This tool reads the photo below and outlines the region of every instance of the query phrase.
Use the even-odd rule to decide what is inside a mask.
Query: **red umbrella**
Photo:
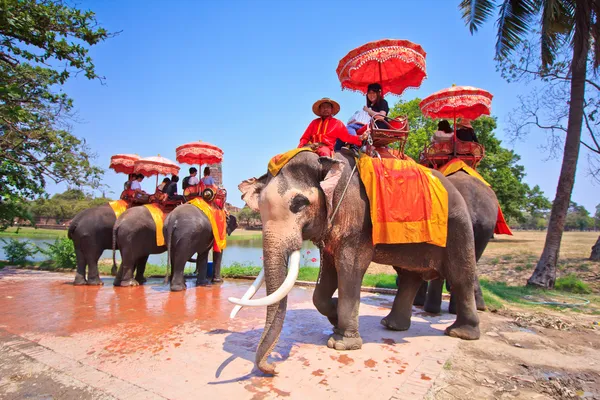
[[[208,143],[200,141],[184,144],[176,148],[176,160],[180,163],[195,165],[196,164],[200,165],[205,164],[213,164],[222,162],[223,156],[223,151],[218,147]]]
[[[179,166],[170,160],[160,156],[142,158],[135,162],[134,169],[134,173],[138,173],[148,177],[156,175],[157,177],[157,186],[158,184],[158,175],[166,175],[170,174],[174,175],[178,175],[180,168]]]
[[[467,86],[454,86],[441,90],[423,99],[419,105],[424,115],[434,118],[460,118],[475,119],[482,115],[490,115],[491,111],[491,103],[493,95],[487,91],[478,88]]]
[[[420,45],[411,42],[407,40],[385,39],[365,44],[349,52],[339,63],[336,71],[343,88],[361,92],[366,94],[368,85],[372,83],[381,83],[384,94],[389,93],[400,95],[408,88],[418,88],[426,76],[426,54]]]
[[[111,157],[111,161],[109,167],[118,173],[131,174],[134,170],[134,163],[141,158],[137,155],[131,154],[116,154]]]

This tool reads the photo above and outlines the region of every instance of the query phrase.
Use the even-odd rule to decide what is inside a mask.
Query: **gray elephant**
[[[275,373],[274,365],[268,363],[267,358],[278,340],[284,321],[287,303],[287,295],[293,286],[299,270],[299,252],[303,240],[311,240],[319,245],[321,253],[320,275],[314,291],[313,301],[318,311],[327,317],[333,326],[333,332],[326,345],[337,350],[354,350],[362,347],[358,321],[361,281],[371,261],[393,266],[402,277],[391,311],[381,322],[388,329],[405,330],[410,327],[413,300],[424,278],[443,277],[452,281],[457,305],[457,320],[444,331],[448,335],[464,339],[479,339],[479,321],[474,301],[475,252],[471,220],[464,199],[453,185],[436,170],[431,173],[442,182],[448,194],[448,231],[447,244],[445,248],[427,244],[373,245],[369,203],[365,189],[354,169],[355,160],[351,152],[343,150],[332,158],[321,157],[311,152],[301,152],[294,157],[274,176],[270,173],[259,178],[243,182],[239,187],[243,194],[242,198],[252,209],[260,210],[263,227],[263,245],[264,267],[256,282],[241,299],[229,299],[240,306],[268,306],[265,327],[256,352],[256,364],[261,371],[270,374]],[[263,275],[266,282],[267,296],[261,299],[251,299]],[[339,203],[339,210],[334,216],[333,210]],[[337,289],[339,294],[337,299],[332,297]]]
[[[113,268],[113,272],[116,268],[115,255],[115,250],[118,248],[121,254],[121,264],[117,271],[113,284],[115,286],[136,286],[145,282],[144,274],[146,265],[149,255],[154,254],[161,254],[167,250],[166,244],[162,245],[157,245],[156,224],[148,208],[143,206],[128,209],[119,216],[112,230]],[[136,269],[135,280],[133,276],[134,269]]]
[[[480,180],[461,170],[447,177],[447,178],[461,194],[465,201],[469,210],[473,228],[475,247],[475,259],[479,260],[493,234],[498,214],[498,201],[494,191]],[[432,313],[439,313],[441,309],[442,295],[444,279],[436,279],[428,283],[424,281],[415,298],[414,305],[423,305],[425,311]],[[485,303],[477,275],[475,279],[475,297],[477,310],[485,311]],[[457,313],[454,298],[451,294],[449,313]]]
[[[98,265],[98,261],[103,251],[112,248],[112,229],[117,219],[114,210],[107,204],[84,210],[77,214],[72,220],[68,230],[68,238],[72,240],[74,245],[77,263],[77,270],[74,282],[74,285],[104,285],[99,276]],[[88,266],[86,279],[86,266]]]
[[[170,213],[164,224],[163,231],[168,250],[168,262],[172,267],[170,278],[170,287],[172,291],[180,291],[186,289],[184,274],[185,263],[197,252],[196,267],[197,274],[196,285],[205,285],[209,283],[207,277],[207,267],[208,253],[213,246],[214,238],[211,224],[207,216],[197,207],[191,204],[183,204]],[[222,252],[213,252],[213,272],[212,283],[222,282],[221,271]],[[232,215],[227,215],[226,220],[226,232],[229,236],[237,227],[237,219]]]

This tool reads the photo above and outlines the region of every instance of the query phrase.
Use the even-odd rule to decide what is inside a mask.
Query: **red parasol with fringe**
[[[118,173],[131,174],[134,170],[134,163],[140,159],[139,155],[129,154],[116,154],[111,157],[111,161],[109,167]]]
[[[384,39],[365,44],[351,51],[341,59],[336,70],[343,89],[353,90],[366,94],[368,85],[372,83],[380,83],[384,94],[388,93],[400,95],[408,88],[418,88],[426,77],[426,53],[421,46],[407,40],[393,39]]]
[[[221,163],[223,158],[223,151],[218,147],[206,142],[198,141],[184,144],[176,148],[176,160],[180,163],[195,165],[212,164]]]
[[[485,90],[469,86],[454,86],[441,90],[426,97],[420,102],[419,106],[424,115],[434,119],[443,118],[451,119],[464,118],[472,120],[477,118],[482,115],[491,115],[491,103],[493,96],[491,93]]]
[[[178,175],[180,167],[172,161],[159,155],[157,156],[142,158],[135,162],[134,169],[134,173],[142,174],[146,177],[157,175],[157,186],[158,184],[158,175]]]

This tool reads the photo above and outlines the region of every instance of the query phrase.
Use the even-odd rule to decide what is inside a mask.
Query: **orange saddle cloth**
[[[452,160],[439,169],[439,170],[444,176],[448,176],[461,170],[474,177],[478,179],[491,188],[491,186],[477,171],[470,167],[460,159],[457,158]],[[494,231],[495,234],[500,234],[513,235],[511,230],[506,221],[502,212],[500,205],[498,205],[498,212],[496,225]]]
[[[194,205],[204,213],[210,221],[214,238],[214,244],[213,251],[220,252],[226,248],[226,214],[225,210],[221,209],[216,206],[209,204],[201,198],[195,198],[187,203]]]
[[[370,204],[370,210],[373,229],[373,244],[427,243],[442,247],[446,246],[448,227],[448,195],[440,180],[433,175],[431,170],[418,164],[411,159],[403,160],[392,158],[374,158],[362,155],[357,161],[360,177],[365,187]]]

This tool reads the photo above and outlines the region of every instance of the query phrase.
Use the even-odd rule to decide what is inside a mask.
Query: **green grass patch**
[[[579,294],[589,294],[592,292],[588,284],[579,279],[575,274],[571,273],[557,279],[555,283],[555,288],[562,291]]]
[[[396,289],[397,287],[396,282],[397,274],[366,274],[363,279],[363,286],[370,287],[381,288],[385,288]]]
[[[515,271],[520,272],[524,271],[525,269],[525,267],[521,265],[519,265],[515,267]]]
[[[589,265],[584,263],[577,266],[576,269],[578,271],[584,272],[588,272],[590,271],[590,267]]]
[[[507,261],[509,261],[513,259],[513,255],[507,254],[509,255],[504,255],[502,256],[502,260]]]
[[[493,258],[491,261],[491,264],[496,265],[498,264],[500,260],[498,259],[500,258],[495,257],[497,258]]]
[[[61,230],[47,229],[28,227],[10,227],[5,230],[0,232],[0,237],[15,237],[38,238],[46,238],[67,237],[67,230]]]

